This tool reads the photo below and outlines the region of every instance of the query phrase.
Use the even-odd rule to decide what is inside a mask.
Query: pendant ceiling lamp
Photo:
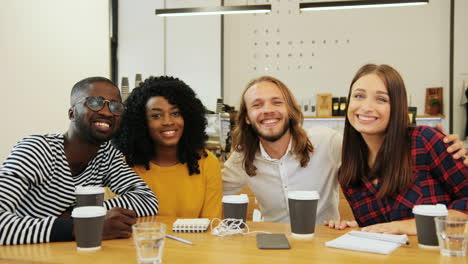
[[[300,10],[303,11],[324,10],[343,9],[364,8],[379,7],[400,6],[419,5],[428,4],[429,0],[355,0],[351,1],[336,1],[324,2],[300,3]]]
[[[206,15],[215,15],[236,14],[259,13],[266,13],[271,12],[271,4],[267,4],[265,5],[252,5],[230,6],[206,7],[184,8],[160,9],[155,9],[155,14],[158,16],[183,16]]]

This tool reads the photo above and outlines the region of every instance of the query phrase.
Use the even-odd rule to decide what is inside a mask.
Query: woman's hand
[[[361,229],[361,231],[368,232],[378,233],[391,234],[399,234],[416,235],[416,226],[415,219],[409,219],[407,220],[395,221],[367,226]]]
[[[361,229],[361,231],[378,233],[393,234],[399,234],[416,235],[416,224],[415,219],[409,219],[407,220],[395,221],[391,222],[378,224],[367,226]],[[468,219],[468,214],[455,210],[451,209],[448,212],[448,218],[464,219]]]
[[[348,227],[358,227],[358,225],[356,221],[341,220],[327,220],[329,221],[324,221],[324,225],[327,226],[332,229],[342,230]]]

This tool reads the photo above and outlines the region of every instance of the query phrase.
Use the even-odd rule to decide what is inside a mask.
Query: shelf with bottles
[[[320,117],[314,116],[306,115],[305,114],[304,119],[308,119],[327,120],[343,120],[344,122],[345,116],[336,116],[324,117]],[[416,120],[440,120],[445,118],[445,116],[443,115],[418,115],[416,118]]]
[[[303,126],[306,128],[321,126],[329,127],[338,131],[343,132],[345,121],[345,116],[327,117],[305,116]],[[416,118],[416,125],[424,125],[433,127],[438,124],[443,124],[444,127],[446,127],[445,120],[445,115],[437,115],[433,116],[429,115],[418,115]]]

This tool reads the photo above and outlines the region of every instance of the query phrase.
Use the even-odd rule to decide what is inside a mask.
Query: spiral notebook
[[[178,219],[173,223],[172,230],[174,232],[206,232],[210,224],[210,220],[206,218],[197,218],[195,219]]]

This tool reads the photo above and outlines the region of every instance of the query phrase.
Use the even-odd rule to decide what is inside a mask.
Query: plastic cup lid
[[[87,218],[98,217],[106,215],[106,208],[101,206],[85,206],[83,207],[78,207],[73,209],[72,213],[72,217],[75,218]]]
[[[105,191],[103,187],[97,186],[76,186],[75,191],[75,193],[80,195],[93,194],[97,194],[104,193]]]
[[[288,198],[296,200],[316,200],[320,199],[320,196],[318,192],[316,191],[291,191],[289,192],[288,193]]]
[[[435,205],[418,205],[414,206],[412,210],[413,214],[429,216],[444,216],[448,215],[448,211],[446,205],[444,204],[437,204]]]
[[[245,194],[241,194],[239,195],[227,195],[223,196],[222,202],[225,203],[232,203],[239,204],[248,203],[249,201],[248,196]]]

